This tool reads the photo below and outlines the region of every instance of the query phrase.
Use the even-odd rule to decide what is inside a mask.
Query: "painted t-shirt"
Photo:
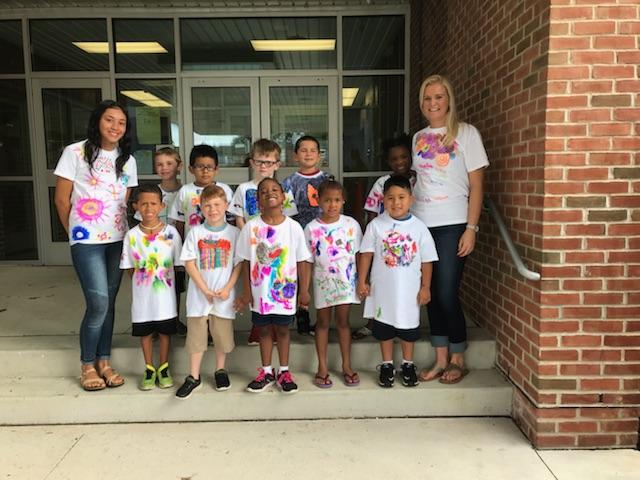
[[[231,203],[227,212],[239,217],[243,217],[245,221],[255,218],[260,215],[257,192],[257,184],[253,181],[248,181],[239,185],[235,192]],[[292,195],[290,191],[285,191],[285,199],[283,205],[283,213],[287,216],[295,216],[298,212]]]
[[[318,187],[325,180],[334,178],[331,174],[321,171],[319,171],[311,175],[307,175],[296,172],[283,180],[282,185],[284,192],[291,192],[297,208],[298,214],[292,217],[304,227],[319,215],[320,211],[318,195]]]
[[[359,250],[362,237],[362,231],[357,221],[349,216],[341,215],[337,221],[329,224],[323,223],[318,219],[313,220],[303,229],[311,252],[311,259],[314,263],[313,278],[314,304],[316,308],[323,308],[343,304],[360,303],[356,291],[357,276],[356,263],[356,254]]]
[[[166,205],[161,211],[158,216],[159,220],[166,224],[174,224],[176,220],[169,220],[168,215],[171,207],[176,199],[179,191],[179,189],[174,191],[165,191],[159,183],[158,186],[162,193],[162,202]],[[138,211],[135,211],[134,218],[141,222],[142,218]]]
[[[100,149],[92,169],[84,158],[84,141],[66,146],[54,171],[54,175],[73,181],[73,188],[71,196],[71,209],[69,217],[69,240],[71,245],[78,243],[95,244],[121,241],[128,229],[126,207],[126,198],[127,188],[138,186],[137,169],[135,160],[131,155],[124,166],[120,177],[116,177],[116,160],[119,153],[118,149],[108,151]]]
[[[429,227],[467,223],[469,187],[469,172],[488,166],[488,159],[478,129],[468,124],[460,123],[458,134],[453,144],[447,148],[439,143],[446,133],[446,127],[438,128],[425,128],[414,135],[412,144],[413,160],[413,168],[417,174],[412,211]]]
[[[210,290],[215,291],[222,289],[229,282],[234,266],[242,260],[235,256],[236,245],[239,233],[238,228],[227,224],[221,229],[211,230],[205,223],[192,228],[185,240],[180,259],[185,263],[190,260],[195,260],[196,266]],[[215,298],[211,304],[194,281],[190,281],[187,290],[186,309],[188,317],[199,317],[211,314],[224,318],[235,319],[233,304],[235,297],[235,288],[231,290],[230,297],[226,300]]]
[[[169,218],[177,221],[184,222],[184,233],[185,239],[188,234],[190,229],[204,222],[204,217],[201,210],[200,203],[200,195],[205,187],[196,186],[193,182],[185,185],[180,189],[169,213]],[[231,188],[227,185],[221,182],[215,182],[215,184],[224,190],[229,204],[231,203],[233,195]]]
[[[372,187],[365,201],[364,209],[373,213],[380,214],[384,212],[384,202],[383,204],[384,196],[383,191],[384,183],[392,176],[389,174],[378,178]],[[412,190],[415,185],[415,177],[411,177],[410,180]]]
[[[372,318],[400,329],[410,329],[419,327],[420,309],[417,298],[421,283],[421,264],[438,260],[434,242],[425,224],[413,215],[405,220],[397,220],[384,213],[368,223],[361,246],[360,253],[373,252],[373,258],[370,277],[370,295],[365,299],[364,318]]]
[[[132,280],[132,299],[131,314],[133,323],[138,323],[171,319],[177,316],[174,266],[181,265],[180,256],[182,242],[178,231],[172,225],[166,225],[161,231],[152,235],[145,233],[138,225],[128,231],[125,237],[120,264],[121,269],[134,269]]]
[[[265,315],[269,314],[294,315],[297,307],[297,262],[307,261],[310,257],[302,228],[299,224],[288,217],[279,225],[268,225],[260,217],[251,220],[243,227],[238,241],[237,254],[241,259],[249,261],[252,296],[252,311]]]

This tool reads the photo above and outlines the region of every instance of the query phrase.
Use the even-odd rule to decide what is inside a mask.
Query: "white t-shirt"
[[[73,182],[69,220],[69,240],[71,245],[78,243],[94,244],[120,242],[128,229],[126,198],[127,188],[138,186],[136,161],[131,155],[127,161],[119,178],[116,175],[116,160],[119,154],[119,149],[108,151],[100,150],[91,170],[85,158],[83,149],[85,140],[66,146],[54,171],[55,175],[69,180]]]
[[[359,250],[362,237],[362,232],[359,223],[349,216],[341,215],[337,221],[329,224],[323,223],[318,219],[312,220],[304,229],[306,239],[311,251],[311,259],[314,263],[313,278],[314,303],[316,308],[324,308],[342,304],[360,303],[356,291],[357,276],[356,263],[356,254]]]
[[[165,206],[158,216],[159,220],[166,224],[173,224],[176,220],[171,220],[167,217],[172,206],[178,195],[179,189],[172,191],[165,191],[159,183],[158,186],[162,193],[162,201],[165,205]],[[138,211],[135,211],[134,217],[136,220],[141,221],[142,217]]]
[[[234,266],[242,260],[234,256],[239,232],[237,227],[226,224],[222,229],[212,230],[205,223],[192,228],[185,240],[180,259],[185,263],[189,260],[196,260],[195,264],[210,290],[215,291],[222,289],[229,282]],[[188,317],[199,317],[211,314],[224,318],[235,319],[235,311],[233,307],[235,296],[235,288],[231,290],[228,300],[215,299],[211,304],[192,279],[188,284],[186,307]]]
[[[184,233],[185,239],[188,234],[189,230],[195,226],[200,225],[204,220],[200,205],[200,195],[205,187],[198,186],[193,183],[189,183],[181,187],[169,213],[169,218],[177,221],[184,222]],[[227,202],[231,204],[233,193],[229,186],[221,182],[215,182],[215,184],[224,190],[227,198]]]
[[[384,202],[383,204],[384,196],[383,191],[384,183],[392,176],[389,174],[378,178],[372,187],[365,201],[364,209],[373,213],[380,214],[384,212]],[[415,187],[415,177],[411,176],[410,181],[412,189]]]
[[[428,127],[416,133],[413,138],[412,148],[413,156],[413,169],[418,173],[414,194],[415,200],[411,211],[430,227],[467,223],[469,187],[469,172],[488,166],[488,159],[478,130],[470,124],[460,123],[458,134],[453,145],[449,147],[441,146],[440,141],[446,133],[446,127],[432,129]]]
[[[384,213],[368,223],[361,246],[360,253],[373,252],[370,280],[370,295],[365,299],[364,318],[371,318],[399,329],[410,329],[419,327],[420,309],[417,298],[421,283],[421,263],[437,261],[438,259],[433,239],[424,223],[413,215],[405,220],[397,220]]]
[[[241,259],[249,261],[252,296],[252,305],[251,310],[263,315],[271,314],[288,315],[294,315],[297,308],[297,262],[308,261],[310,257],[302,227],[295,221],[285,215],[285,220],[281,224],[273,226],[266,223],[259,217],[251,220],[243,227],[238,241],[237,254]]]
[[[131,311],[133,323],[139,323],[171,319],[177,316],[174,266],[181,265],[180,256],[182,242],[178,231],[172,225],[166,225],[161,231],[152,235],[147,235],[138,225],[128,231],[125,237],[120,264],[121,269],[134,269],[132,280],[132,302]]]
[[[239,185],[234,194],[228,210],[229,213],[239,217],[243,217],[246,222],[259,216],[260,212],[258,203],[257,188],[257,183],[253,181],[248,181]],[[287,216],[295,216],[298,212],[293,197],[290,191],[285,191],[285,200],[283,204],[283,213]]]

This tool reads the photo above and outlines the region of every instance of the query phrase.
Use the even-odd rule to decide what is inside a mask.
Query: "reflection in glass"
[[[343,106],[343,163],[345,172],[370,171],[382,171],[387,170],[386,162],[382,157],[382,143],[384,139],[396,136],[403,132],[404,126],[404,78],[400,75],[394,76],[360,76],[354,77],[344,76],[343,81],[343,89],[358,89],[351,106]]]
[[[24,80],[0,80],[0,175],[6,176],[23,175],[31,175],[31,165],[27,100]]]
[[[193,145],[206,144],[214,146],[218,152],[220,166],[244,166],[253,141],[251,129],[251,96],[250,87],[197,87],[192,90]]]
[[[114,36],[116,43],[116,54],[115,58],[116,72],[123,73],[175,72],[175,62],[173,20],[169,19],[113,19]],[[122,53],[122,42],[150,42],[157,45],[156,51],[163,51],[163,53]],[[130,46],[129,51],[136,51],[134,43]]]
[[[269,88],[270,112],[270,137],[279,144],[282,150],[281,161],[284,166],[295,166],[294,155],[294,147],[297,140],[304,135],[312,135],[320,142],[321,166],[328,166],[328,159],[326,154],[328,150],[328,86],[279,86]]]
[[[22,29],[20,20],[13,20],[9,21],[0,21],[0,58],[2,58],[2,62],[0,62],[0,73],[24,73],[24,61],[22,45]]]
[[[38,258],[35,213],[33,185],[31,181],[18,182],[0,182],[0,261],[15,260],[33,260]]]
[[[127,109],[131,126],[132,153],[136,160],[139,174],[153,174],[153,152],[164,146],[179,146],[179,128],[177,108],[177,101],[175,93],[175,80],[169,79],[163,80],[117,80],[118,99]]]
[[[88,121],[92,111],[102,98],[101,88],[42,88],[43,116],[44,120],[46,161],[47,169],[54,169],[65,146],[69,144],[86,138]]]
[[[55,205],[55,187],[48,187],[49,208],[51,232],[51,236],[52,242],[68,242],[68,236],[59,218],[57,213],[57,209]]]
[[[33,71],[109,71],[109,66],[106,19],[56,19],[54,20],[30,20],[30,30],[32,65]],[[105,53],[90,53],[73,43],[84,42],[97,43],[105,47],[99,51]]]
[[[250,40],[285,40],[336,39],[336,17],[306,17],[302,18],[290,17],[283,18],[273,17],[265,18],[228,18],[182,19],[180,26],[182,50],[181,54],[183,70],[216,70],[233,69],[252,70],[275,69],[336,69],[336,45],[327,50],[279,51],[257,51]]]
[[[354,17],[344,16],[343,21],[343,61],[344,69],[353,70],[396,69],[404,69],[404,16],[372,16]]]
[[[376,176],[368,177],[344,177],[343,184],[346,194],[346,201],[344,207],[344,213],[356,219],[360,224],[364,231],[366,224],[366,211],[364,210],[365,200],[370,190],[378,177]]]

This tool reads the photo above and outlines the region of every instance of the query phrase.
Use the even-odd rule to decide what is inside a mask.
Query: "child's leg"
[[[159,333],[158,335],[159,345],[159,364],[162,365],[168,361],[170,346],[170,335],[163,334]]]
[[[200,378],[200,372],[202,359],[207,347],[207,331],[208,317],[187,317],[187,336],[185,344],[186,349],[189,354],[190,370],[190,375],[197,380]]]
[[[328,343],[328,334],[332,307],[317,309],[315,342],[318,360],[318,368],[317,375],[325,378],[328,373],[327,357]]]
[[[411,342],[400,339],[403,361],[413,362],[413,358],[415,342]]]
[[[190,375],[196,380],[200,378],[200,372],[201,364],[204,352],[199,352],[195,353],[190,353]]]
[[[259,327],[260,337],[260,352],[261,356],[262,366],[271,366],[272,358],[273,341],[271,334],[271,325],[268,325]]]
[[[350,308],[350,304],[343,304],[335,307],[335,314],[339,345],[342,359],[342,372],[352,376],[353,372],[351,365],[351,335],[348,317],[349,317]]]
[[[151,334],[140,338],[142,351],[143,351],[144,360],[147,365],[153,365],[153,335]]]
[[[278,342],[277,346],[279,357],[279,364],[282,368],[282,366],[288,366],[289,359],[290,337],[289,325],[276,325],[276,333]],[[269,359],[272,357],[269,355]]]
[[[393,361],[393,339],[389,339],[391,340],[386,340],[380,341],[380,346],[382,358],[383,362],[387,362],[392,363]]]

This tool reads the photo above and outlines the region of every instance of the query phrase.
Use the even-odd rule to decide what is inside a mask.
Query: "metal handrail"
[[[495,222],[511,256],[512,260],[516,267],[518,272],[525,278],[531,280],[540,280],[541,276],[540,273],[531,270],[526,267],[521,258],[502,218],[493,200],[487,195],[485,195],[483,203],[484,207],[490,214]]]

